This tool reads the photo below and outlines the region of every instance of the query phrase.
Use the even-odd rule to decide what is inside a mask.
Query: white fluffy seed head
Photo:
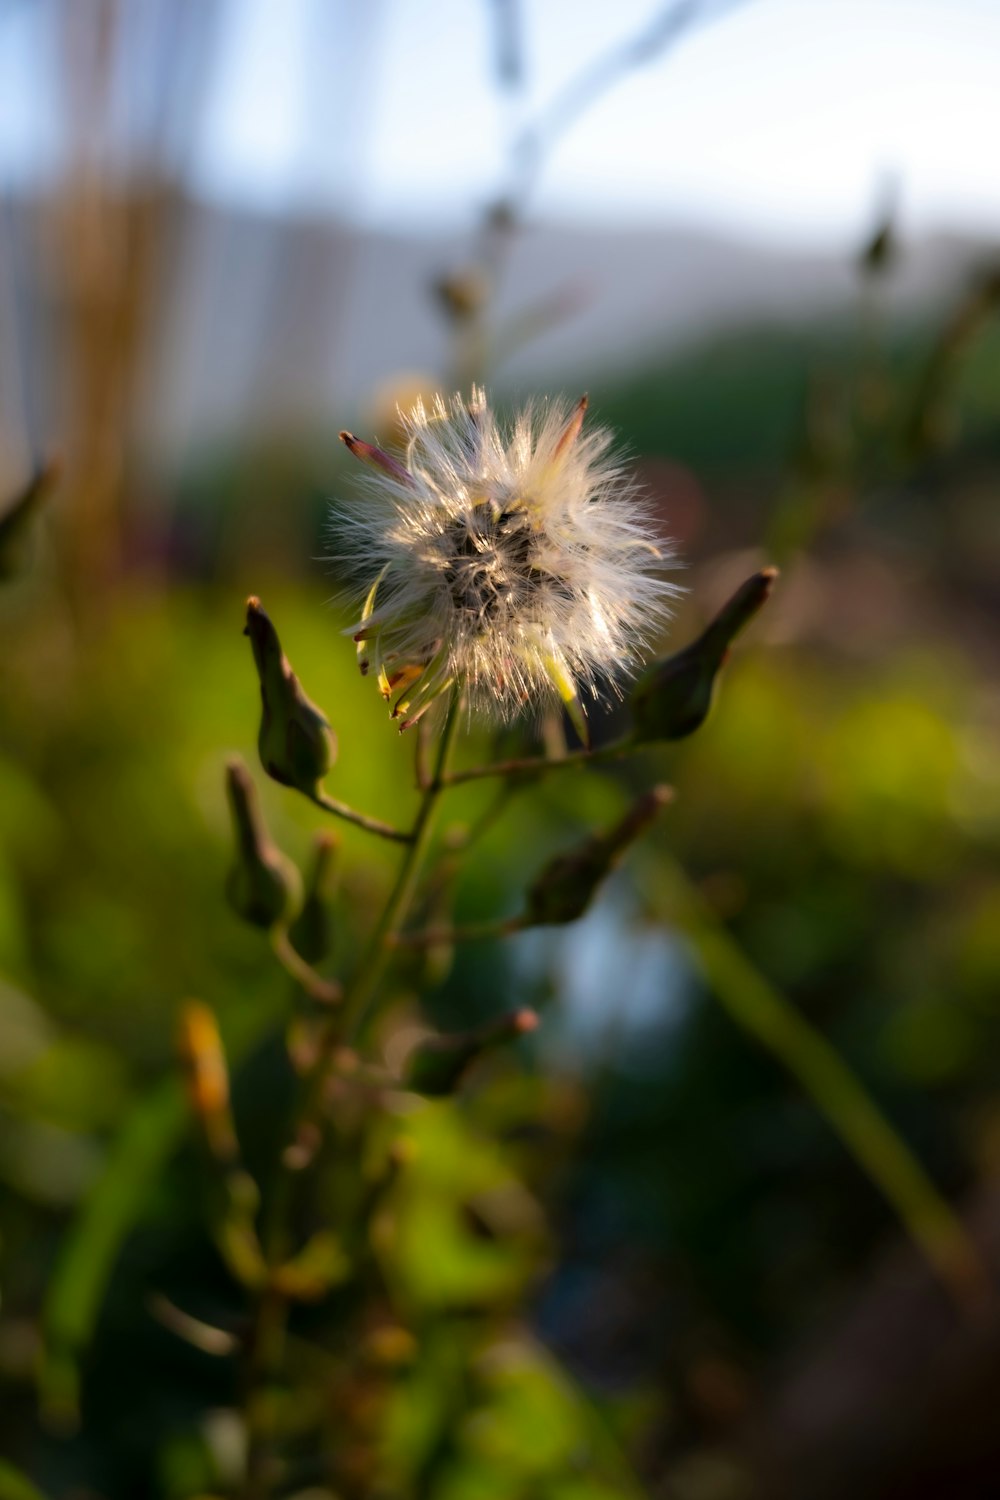
[[[374,666],[382,690],[405,729],[448,688],[465,694],[472,712],[508,720],[524,709],[562,702],[583,734],[582,699],[595,700],[633,672],[660,631],[676,588],[660,576],[669,558],[640,492],[609,452],[611,436],[605,429],[582,429],[586,399],[573,409],[562,400],[524,409],[505,430],[491,413],[482,390],[474,387],[471,400],[436,398],[430,411],[421,403],[403,417],[407,440],[403,464],[344,433],[350,450],[372,465],[365,499],[334,515],[335,559],[363,579],[366,595],[362,617],[347,631],[358,640],[362,672]]]

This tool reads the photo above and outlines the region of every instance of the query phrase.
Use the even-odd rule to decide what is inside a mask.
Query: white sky
[[[854,240],[868,222],[886,180],[895,181],[905,228],[952,227],[1000,233],[1000,0],[750,0],[721,19],[689,32],[676,48],[620,81],[572,129],[549,157],[530,205],[534,214],[575,215],[602,222],[692,220],[763,239]],[[498,96],[491,65],[494,0],[226,0],[225,42],[191,171],[202,191],[279,207],[304,202],[384,222],[468,218],[498,190],[512,121],[529,118],[588,62],[639,30],[662,8],[652,0],[517,0],[525,25],[526,90],[516,105]],[[44,102],[32,88],[33,14],[59,0],[9,2],[0,15],[0,162],[9,173],[43,152]]]

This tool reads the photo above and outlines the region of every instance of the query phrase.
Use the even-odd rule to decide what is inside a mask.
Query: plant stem
[[[391,953],[391,940],[404,920],[413,898],[430,841],[437,804],[444,789],[448,784],[447,767],[456,732],[459,714],[459,695],[453,692],[448,708],[431,777],[425,788],[407,849],[394,884],[358,969],[348,989],[343,1008],[343,1035],[350,1045],[356,1042],[372,1017],[376,994]]]
[[[434,814],[441,795],[447,785],[446,770],[458,722],[459,700],[456,692],[450,700],[432,773],[425,788],[398,875],[335,1018],[331,1017],[315,1064],[306,1079],[295,1137],[285,1156],[286,1167],[298,1173],[308,1166],[322,1137],[316,1120],[321,1110],[324,1089],[337,1043],[342,1041],[355,1045],[373,1015],[378,988],[393,951],[393,940],[411,905],[430,840]]]
[[[391,946],[403,948],[424,948],[447,944],[486,941],[503,938],[523,930],[524,922],[520,916],[505,918],[488,919],[460,926],[435,926],[408,932],[395,932],[387,939]]]
[[[268,1386],[282,1362],[288,1307],[287,1298],[269,1284],[260,1291],[256,1302],[251,1333],[247,1346],[244,1380],[243,1407],[246,1432],[246,1457],[244,1483],[240,1500],[267,1500],[271,1489],[268,1470],[272,1446],[272,1420]]]
[[[550,759],[544,756],[533,756],[483,764],[443,776],[443,786],[453,786],[490,777],[541,776],[555,771],[615,760],[637,748],[631,738],[627,737],[596,749],[584,749],[570,752],[562,758]]]
[[[280,964],[301,989],[315,1002],[325,1005],[337,1004],[342,996],[342,989],[339,983],[325,979],[297,952],[290,940],[287,927],[280,923],[271,929],[271,940],[272,948]]]
[[[412,834],[357,811],[346,804],[329,797],[325,793],[317,792],[310,800],[326,811],[371,833],[392,841],[407,843],[411,841]]]
[[[681,867],[671,861],[667,877],[677,920],[693,945],[714,996],[740,1027],[752,1035],[789,1070],[888,1202],[957,1305],[964,1311],[979,1311],[994,1297],[989,1275],[959,1219],[912,1152],[835,1049],[756,968],[710,909]]]

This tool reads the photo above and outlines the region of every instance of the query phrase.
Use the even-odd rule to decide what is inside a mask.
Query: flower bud
[[[328,956],[332,943],[331,904],[337,879],[336,860],[339,842],[331,833],[322,833],[315,840],[313,865],[307,882],[304,901],[299,915],[290,929],[289,936],[295,949],[308,964],[316,964]]]
[[[220,1161],[231,1162],[237,1157],[238,1149],[230,1106],[228,1070],[220,1036],[214,1014],[205,1004],[193,1001],[185,1004],[181,1012],[178,1028],[178,1050],[183,1068],[189,1101],[212,1155]]]
[[[744,583],[699,637],[681,652],[652,664],[636,682],[630,700],[633,716],[633,742],[637,744],[681,739],[695,732],[706,719],[712,703],[716,678],[728,655],[731,642],[766,602],[779,571],[770,566],[755,574]]]
[[[646,828],[672,796],[670,787],[656,786],[639,798],[616,826],[606,833],[592,836],[575,850],[552,860],[527,892],[523,926],[570,923],[584,914],[597,888],[615,866],[626,849]]]
[[[307,697],[283,652],[273,625],[257,598],[248,598],[245,633],[250,639],[261,689],[262,713],[258,742],[260,758],[265,771],[280,784],[293,787],[312,797],[318,795],[319,785],[336,759],[336,739],[323,712]]]
[[[432,288],[443,311],[453,322],[461,324],[475,317],[480,313],[490,294],[489,278],[482,271],[473,267],[465,270],[455,271],[441,276],[433,282]]]
[[[301,882],[297,869],[277,848],[268,837],[260,816],[254,784],[243,762],[234,757],[227,765],[227,789],[233,820],[237,856],[226,880],[226,895],[230,904],[240,917],[255,926],[269,928],[278,922],[290,920],[301,904]]]
[[[402,1079],[405,1088],[428,1097],[445,1097],[456,1091],[468,1069],[476,1059],[498,1046],[534,1031],[539,1023],[537,1013],[529,1008],[524,1008],[468,1033],[430,1036],[417,1044],[407,1058]]]
[[[52,462],[37,470],[28,482],[0,516],[0,582],[13,577],[24,565],[28,548],[29,530],[36,513],[58,479],[58,467]]]
[[[296,1255],[277,1268],[273,1274],[273,1284],[276,1290],[289,1299],[302,1302],[321,1301],[334,1286],[344,1281],[350,1273],[351,1265],[339,1238],[331,1229],[317,1230]]]

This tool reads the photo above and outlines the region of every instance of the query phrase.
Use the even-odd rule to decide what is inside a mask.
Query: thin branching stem
[[[353,1045],[359,1039],[373,1015],[380,984],[393,951],[393,937],[405,919],[414,896],[431,837],[434,814],[446,784],[446,770],[458,725],[459,709],[458,694],[452,694],[431,776],[422,798],[398,874],[355,973],[346,990],[343,1005],[335,1021],[331,1018],[314,1066],[304,1081],[304,1093],[298,1114],[294,1141],[285,1154],[286,1167],[300,1173],[308,1166],[322,1137],[319,1122],[326,1083],[337,1046],[343,1042]],[[289,1192],[289,1170],[282,1172],[284,1194]]]
[[[343,993],[342,987],[339,983],[325,979],[297,952],[290,939],[287,927],[279,923],[271,931],[271,946],[280,964],[306,994],[319,1004],[328,1005],[336,1004],[341,1000]]]
[[[834,1047],[756,968],[675,860],[660,870],[676,920],[691,943],[714,996],[739,1026],[753,1036],[788,1069],[883,1195],[958,1306],[964,1311],[980,1311],[994,1296],[987,1271],[962,1224],[911,1151]]]
[[[430,721],[425,717],[417,724],[414,751],[414,761],[415,783],[419,791],[426,791],[431,782],[431,776],[428,764],[428,750],[430,739]]]
[[[405,830],[401,830],[380,820],[361,813],[341,802],[328,796],[322,792],[318,792],[311,800],[322,809],[371,833],[392,841],[404,843],[410,842],[413,835]]]
[[[489,763],[450,773],[445,776],[443,784],[449,787],[487,778],[541,777],[554,772],[616,760],[637,748],[630,738],[623,738],[608,745],[594,749],[584,749],[573,751],[558,759],[550,759],[544,756],[533,756]]]
[[[439,925],[409,932],[396,932],[388,940],[393,947],[422,948],[499,939],[523,930],[525,924],[520,916],[506,918],[486,919],[479,922],[457,926]]]
[[[448,708],[430,781],[424,790],[405,856],[394,884],[360,965],[349,987],[344,1007],[343,1031],[348,1043],[356,1043],[372,1016],[378,989],[391,953],[391,939],[405,919],[413,898],[429,845],[437,804],[448,782],[447,767],[458,725],[459,709],[458,693],[453,693]]]

